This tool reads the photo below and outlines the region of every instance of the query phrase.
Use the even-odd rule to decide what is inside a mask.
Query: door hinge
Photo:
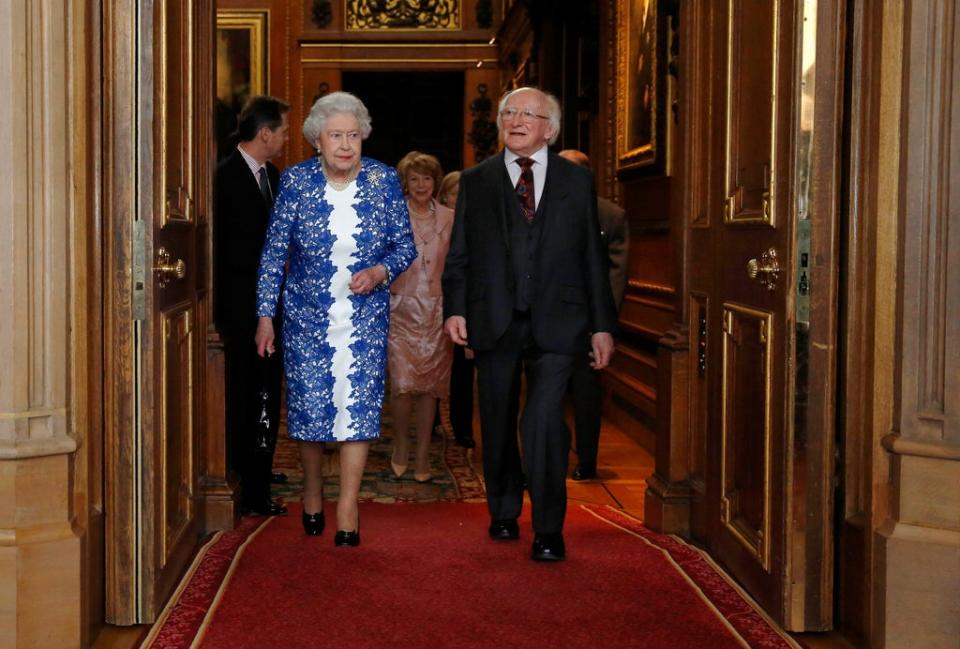
[[[147,316],[146,304],[147,262],[145,240],[145,223],[141,218],[133,221],[133,233],[131,254],[132,258],[132,316],[134,320],[146,320]]]

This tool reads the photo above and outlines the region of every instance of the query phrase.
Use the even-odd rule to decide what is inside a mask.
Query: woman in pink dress
[[[423,483],[431,481],[429,446],[438,399],[448,396],[453,346],[443,330],[443,312],[441,278],[450,240],[454,211],[437,202],[435,197],[442,175],[440,163],[434,156],[413,150],[401,160],[397,168],[406,197],[418,256],[409,268],[397,277],[391,286],[391,307],[388,355],[394,439],[391,461],[392,472],[398,479],[406,473],[409,459],[409,428],[411,415],[415,421],[417,442],[414,469],[414,480]]]

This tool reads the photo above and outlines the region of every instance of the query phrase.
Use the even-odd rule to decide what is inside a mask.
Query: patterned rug
[[[430,443],[430,461],[433,480],[426,484],[417,483],[413,478],[412,455],[416,444],[411,428],[410,453],[410,465],[403,479],[397,481],[389,467],[393,441],[389,404],[385,404],[381,418],[382,436],[371,445],[358,499],[364,502],[392,503],[399,502],[485,502],[485,493],[481,478],[472,463],[472,451],[455,444],[449,417],[449,403],[440,401],[441,425],[436,427]],[[288,474],[288,483],[273,486],[273,496],[287,503],[298,502],[301,497],[303,477],[297,443],[286,437],[286,423],[282,420],[273,469]],[[324,500],[336,501],[339,491],[339,468],[337,444],[328,444],[325,452],[324,479]]]

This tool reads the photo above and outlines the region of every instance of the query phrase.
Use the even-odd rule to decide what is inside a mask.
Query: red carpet
[[[653,534],[635,520],[607,507],[570,507],[565,533],[568,557],[564,563],[546,565],[529,561],[531,535],[528,519],[522,519],[520,542],[495,542],[486,538],[487,514],[485,505],[457,503],[389,504],[362,503],[361,547],[334,548],[330,528],[320,537],[306,538],[300,529],[299,510],[235,534],[252,535],[220,590],[214,574],[223,574],[229,547],[208,549],[143,646],[166,649],[258,647],[628,647],[663,648],[787,647],[796,645],[782,637],[697,550],[672,537]],[[217,569],[201,568],[209,560]]]

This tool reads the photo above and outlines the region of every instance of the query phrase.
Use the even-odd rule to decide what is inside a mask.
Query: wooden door
[[[698,60],[709,86],[699,98],[709,147],[691,147],[696,154],[691,166],[694,191],[704,186],[704,209],[689,215],[689,328],[696,353],[691,355],[693,478],[703,475],[704,494],[694,495],[692,529],[748,592],[775,618],[790,629],[823,628],[830,620],[830,479],[832,475],[832,350],[835,286],[831,253],[836,209],[824,209],[817,214],[824,221],[811,228],[813,79],[816,48],[838,48],[839,36],[816,43],[818,11],[837,23],[839,14],[834,0],[728,0],[697,3],[705,55]],[[837,157],[819,157],[815,171],[825,189],[835,176]],[[838,111],[823,110],[820,138],[841,132]],[[834,89],[842,78],[834,50],[820,81]],[[810,353],[811,321],[827,354]],[[821,278],[816,304],[810,305],[813,278]],[[817,101],[836,102],[839,92],[825,92]],[[816,422],[807,426],[809,404],[816,404]],[[825,192],[816,196],[821,206],[837,198]],[[811,249],[811,231],[824,236]],[[811,366],[821,373],[807,384]]]
[[[201,422],[206,330],[210,318],[207,291],[208,228],[213,151],[211,108],[213,9],[209,0],[160,0],[138,3],[114,2],[106,13],[105,30],[115,41],[104,61],[105,104],[112,117],[106,122],[108,229],[111,297],[107,308],[108,362],[116,377],[108,382],[108,508],[108,621],[121,624],[150,622],[156,617],[191,556],[203,527],[199,493],[199,431]]]

